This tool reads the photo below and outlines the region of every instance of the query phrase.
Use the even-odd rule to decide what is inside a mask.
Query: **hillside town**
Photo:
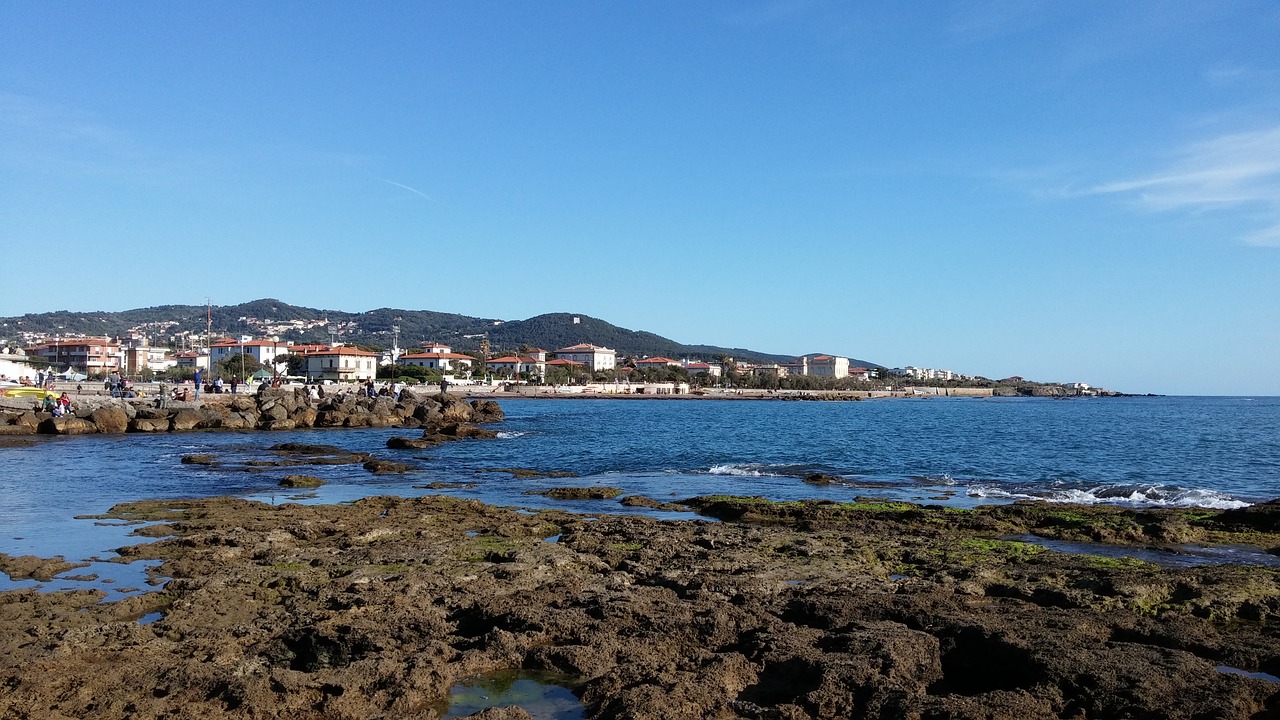
[[[1040,386],[1017,377],[994,380],[938,369],[910,366],[895,368],[854,366],[847,357],[824,354],[805,355],[788,362],[748,362],[723,355],[712,358],[619,355],[614,349],[585,342],[550,350],[525,345],[494,353],[482,339],[479,351],[458,352],[448,344],[429,341],[401,350],[397,336],[389,349],[337,342],[308,344],[282,340],[278,335],[207,338],[181,337],[187,348],[153,345],[145,331],[163,328],[140,328],[121,337],[31,337],[25,346],[4,348],[0,358],[0,383],[30,383],[38,376],[68,381],[100,381],[113,376],[147,382],[152,380],[242,383],[364,383],[381,379],[412,383],[593,386],[605,392],[652,394],[682,394],[708,387],[766,390],[899,390],[906,386],[951,387]],[[1054,384],[1055,394],[1088,395],[1103,392],[1084,383]]]

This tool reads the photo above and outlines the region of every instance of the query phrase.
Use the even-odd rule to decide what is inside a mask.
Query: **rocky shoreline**
[[[1024,534],[1146,547],[1190,542],[1244,544],[1280,553],[1280,501],[1235,511],[1147,510],[1026,504],[962,510],[897,503],[768,502],[758,498],[696,497],[682,506],[721,521],[521,511],[444,497],[373,497],[348,505],[273,505],[228,498],[128,503],[111,509],[102,518],[138,523],[137,535],[159,540],[118,549],[123,561],[158,560],[156,592],[103,604],[103,591],[0,593],[0,717],[440,718],[452,684],[478,674],[517,669],[551,672],[574,690],[590,718],[1263,718],[1280,711],[1280,623],[1280,570],[1236,565],[1171,568],[1131,559],[1056,552],[1007,538]],[[68,569],[56,559],[0,558],[6,572],[34,577]],[[513,708],[474,717],[528,717]]]
[[[350,392],[333,394],[323,399],[314,399],[303,389],[264,389],[255,394],[219,396],[219,401],[191,403],[172,402],[170,407],[158,408],[153,401],[115,399],[98,396],[77,396],[74,407],[77,414],[59,417],[32,409],[27,401],[7,401],[8,407],[0,407],[0,437],[40,434],[57,435],[175,432],[203,430],[260,430],[275,431],[317,428],[429,428],[448,424],[497,422],[504,416],[496,401],[483,399],[469,400],[447,393],[432,394],[407,388],[397,398]]]
[[[444,496],[372,497],[342,505],[267,504],[232,498],[143,501],[117,505],[96,520],[134,525],[138,543],[117,549],[118,562],[152,561],[150,592],[114,599],[66,559],[0,555],[0,570],[16,579],[86,581],[81,591],[0,591],[0,718],[440,718],[455,684],[473,677],[527,670],[571,689],[587,718],[808,720],[846,718],[1265,718],[1280,712],[1280,500],[1235,510],[1152,509],[1024,503],[963,509],[861,498],[849,503],[715,496],[663,502],[602,486],[575,488],[558,485],[529,490],[550,498],[599,503],[599,514],[504,508]],[[97,432],[363,427],[421,427],[421,438],[391,437],[387,446],[413,449],[496,433],[475,425],[503,418],[496,402],[408,393],[399,400],[346,395],[315,403],[299,392],[270,390],[217,403],[163,410],[105,400],[83,419]],[[396,463],[329,446],[283,443],[246,462],[194,452],[182,464],[247,469],[361,463],[371,472],[401,472]],[[1202,546],[1257,563],[1190,565],[1138,558],[1176,557]],[[612,503],[689,514],[681,521],[608,513]],[[4,426],[59,433],[69,425],[14,413]],[[477,711],[475,720],[530,717],[518,708]],[[563,474],[509,467],[499,471],[530,479]],[[324,483],[322,477],[289,475],[292,488]]]

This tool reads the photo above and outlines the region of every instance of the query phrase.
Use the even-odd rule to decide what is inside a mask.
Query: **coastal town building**
[[[517,377],[522,373],[527,373],[531,375],[541,377],[546,375],[546,361],[539,361],[536,357],[525,355],[507,355],[486,360],[486,366],[493,372],[511,377]]]
[[[660,357],[647,358],[635,361],[634,364],[637,369],[658,368],[678,368],[682,366],[679,361],[664,357]]]
[[[548,371],[559,368],[560,369],[571,370],[575,368],[579,368],[586,369],[588,366],[584,363],[572,360],[561,358],[558,358],[546,361],[545,365]]]
[[[175,357],[176,361],[176,367],[183,369],[198,370],[208,371],[210,367],[208,354],[196,351],[187,351],[178,353]]]
[[[948,370],[925,368],[920,368],[912,366],[907,366],[900,368],[895,368],[889,371],[893,375],[901,377],[907,377],[919,380],[943,380],[964,379],[968,377]],[[1016,381],[1020,382],[1022,378],[1016,378]]]
[[[860,381],[870,381],[875,375],[870,369],[863,367],[855,367],[849,369],[849,373],[848,377],[853,380]]]
[[[778,363],[763,364],[755,365],[749,370],[754,377],[763,378],[779,378],[786,377],[786,370]]]
[[[27,349],[27,355],[41,359],[53,366],[61,368],[69,366],[90,376],[103,376],[113,372],[118,372],[122,367],[122,354],[120,344],[105,338],[76,338],[72,339],[56,339]]]
[[[357,382],[376,378],[378,353],[350,347],[336,347],[326,350],[306,354],[306,376],[308,380],[332,380],[342,382],[352,381]]]
[[[681,363],[691,377],[700,374],[705,374],[716,379],[722,376],[722,367],[717,364],[712,364],[704,362],[685,360]]]
[[[444,372],[452,372],[469,371],[472,367],[475,360],[472,356],[453,352],[451,346],[440,343],[424,343],[424,351],[419,353],[404,354],[399,357],[400,364],[408,365],[440,370]]]
[[[779,377],[798,376],[809,375],[809,358],[802,356],[792,362],[784,363],[779,363],[780,370]]]
[[[616,367],[616,351],[610,348],[584,343],[555,350],[555,354],[558,359],[564,359],[583,364],[592,371],[611,370]]]
[[[4,352],[0,354],[0,378],[5,379],[27,377],[35,377],[40,369],[28,363],[29,356],[21,354],[10,353],[6,347]]]
[[[825,355],[819,355],[809,359],[807,374],[812,376],[839,379],[847,377],[849,373],[849,359],[844,357]]]
[[[289,345],[276,340],[262,339],[246,339],[242,337],[237,339],[224,339],[214,343],[210,347],[210,356],[213,364],[217,364],[228,358],[241,354],[251,356],[262,365],[274,365],[276,356],[284,354],[290,351]]]
[[[127,347],[123,349],[123,370],[126,375],[133,376],[139,375],[146,371],[160,373],[177,366],[177,358],[167,348],[152,346],[142,346],[140,347]]]

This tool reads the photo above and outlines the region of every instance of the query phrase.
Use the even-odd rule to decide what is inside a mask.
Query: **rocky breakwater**
[[[384,396],[370,397],[354,393],[339,394],[316,400],[301,389],[266,389],[256,394],[232,396],[228,402],[176,403],[170,408],[158,408],[149,402],[83,397],[75,405],[76,415],[59,417],[20,407],[0,408],[0,435],[80,435],[98,433],[140,432],[144,433],[204,430],[288,430],[312,428],[333,428],[398,427],[440,429],[501,420],[504,414],[496,402],[485,400],[468,401],[446,393],[432,394],[407,389],[397,398]]]

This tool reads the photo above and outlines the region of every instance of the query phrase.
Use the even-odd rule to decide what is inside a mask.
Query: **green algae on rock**
[[[265,717],[433,717],[453,686],[468,677],[514,668],[573,676],[586,717],[867,718],[1262,717],[1280,704],[1280,687],[1265,678],[1217,671],[1220,666],[1276,676],[1280,666],[1280,579],[1274,569],[1233,565],[1181,568],[1111,562],[1006,538],[1043,522],[1024,510],[959,512],[873,503],[787,505],[771,514],[761,501],[743,501],[769,522],[681,520],[601,514],[591,519],[561,511],[521,512],[443,496],[413,498],[369,498],[345,505],[271,505],[229,498],[116,506],[122,518],[170,512],[174,537],[121,550],[130,558],[163,560],[157,571],[173,578],[162,592],[102,604],[91,594],[0,592],[0,654],[0,716],[57,712],[66,717],[244,717],[247,709]],[[1245,534],[1244,522],[1205,518],[1215,532]],[[134,620],[163,608],[164,616],[149,626]],[[1090,509],[1056,508],[1089,518]],[[1139,528],[1159,524],[1136,516]]]

